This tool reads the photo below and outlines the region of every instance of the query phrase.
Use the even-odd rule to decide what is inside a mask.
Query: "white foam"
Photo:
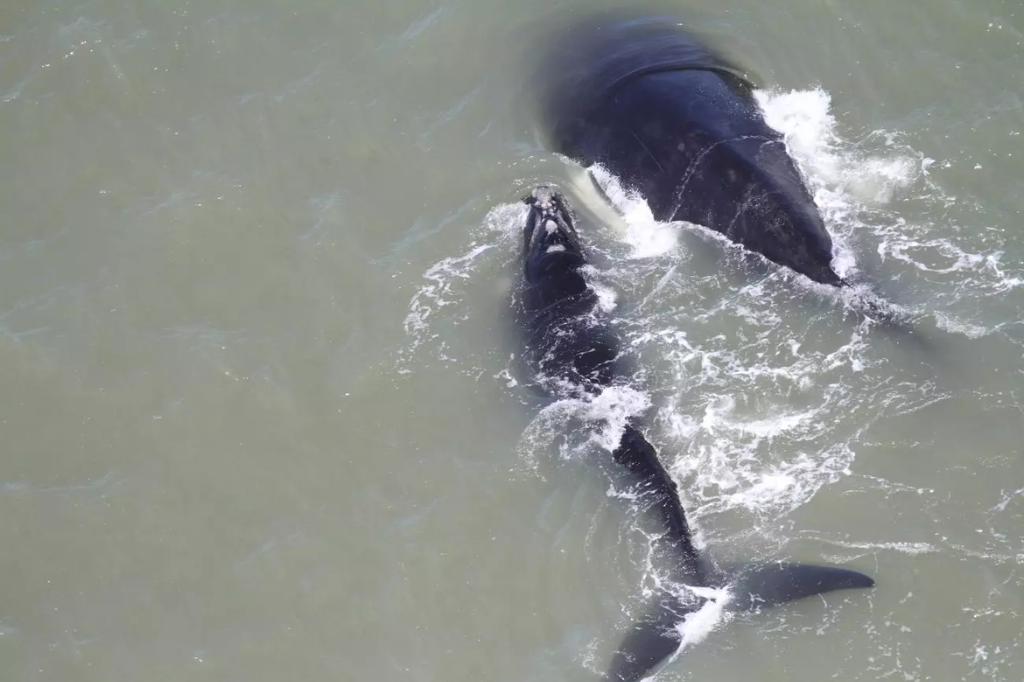
[[[451,290],[453,278],[467,278],[472,269],[472,263],[479,256],[491,248],[489,244],[479,245],[473,244],[471,250],[462,256],[446,258],[430,267],[422,276],[431,283],[420,286],[410,303],[410,310],[403,324],[407,334],[413,335],[426,329],[428,319],[435,309],[451,304],[445,297]]]
[[[422,275],[423,281],[410,299],[409,310],[403,323],[406,335],[411,338],[411,347],[401,354],[406,357],[436,335],[431,328],[431,319],[437,317],[442,309],[450,306],[459,307],[463,302],[466,288],[476,272],[486,260],[487,256],[508,246],[519,234],[529,209],[522,203],[510,203],[497,206],[488,212],[483,224],[470,233],[466,252],[459,256],[447,257],[430,266]],[[495,279],[495,286],[500,294],[512,284],[504,276]]]
[[[768,125],[783,134],[789,152],[801,167],[815,189],[824,190],[814,197],[826,205],[837,202],[845,204],[847,199],[868,203],[887,204],[896,193],[911,186],[930,162],[919,155],[911,155],[902,149],[894,149],[895,153],[882,156],[864,154],[842,141],[837,131],[838,124],[831,112],[831,96],[822,89],[799,91],[757,91],[754,95],[762,110]],[[888,145],[896,147],[891,135],[887,140]],[[845,195],[849,197],[829,195],[828,191]],[[885,131],[875,131],[885,137]]]
[[[803,164],[807,173],[826,185],[839,185],[844,177],[842,160],[835,151],[836,121],[830,112],[831,96],[820,89],[804,91],[756,91],[754,95],[763,112],[767,124],[783,134],[789,153]]]
[[[676,629],[680,637],[680,646],[673,658],[687,648],[701,642],[723,622],[726,607],[731,600],[731,596],[726,590],[714,590],[706,588],[689,588],[692,592],[706,599],[701,608],[686,615],[683,621],[676,625]]]
[[[951,333],[959,334],[971,339],[981,338],[992,333],[991,329],[981,326],[959,321],[947,314],[939,312],[933,315],[937,325],[939,328]]]
[[[606,450],[613,451],[618,445],[629,419],[640,414],[651,406],[650,397],[645,393],[626,386],[613,386],[605,389],[591,401],[585,404],[584,416],[589,420],[601,424],[592,439]]]
[[[935,553],[940,551],[938,547],[929,543],[917,542],[847,542],[831,540],[831,544],[845,548],[871,550],[881,550],[894,551],[910,555],[917,555]]]
[[[804,175],[834,241],[834,269],[843,277],[849,277],[858,270],[857,260],[850,241],[854,231],[864,226],[858,217],[861,212],[884,206],[919,181],[932,161],[904,146],[897,144],[893,135],[884,131],[874,131],[868,138],[884,140],[885,154],[867,153],[860,147],[844,141],[839,135],[837,121],[831,112],[831,97],[825,90],[819,89],[786,92],[769,90],[754,93],[768,124],[782,134],[789,152]]]
[[[616,292],[613,288],[597,283],[591,283],[591,286],[597,295],[598,301],[598,309],[604,313],[610,313],[617,307],[618,296]]]
[[[623,187],[618,179],[598,163],[588,169],[603,191],[621,215],[626,225],[625,233],[621,237],[624,242],[632,248],[631,258],[638,259],[652,258],[671,253],[679,247],[680,239],[678,224],[657,222],[645,199],[633,191]]]

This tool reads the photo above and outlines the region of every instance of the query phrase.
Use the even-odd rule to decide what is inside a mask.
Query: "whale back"
[[[750,93],[753,87],[740,68],[681,28],[678,21],[665,16],[637,17],[626,13],[609,11],[581,20],[576,17],[540,33],[534,57],[536,62],[532,71],[532,84],[538,92],[539,112],[542,124],[556,142],[572,135],[571,129],[578,119],[586,119],[625,83],[647,74],[678,70],[702,70],[718,73],[740,92]]]
[[[559,144],[566,154],[593,163],[602,163],[624,183],[642,193],[658,220],[680,220],[708,227],[775,262],[827,284],[839,284],[839,279],[832,269],[832,241],[816,205],[779,132],[767,125],[756,102],[712,71],[684,70],[644,75],[623,85],[588,117],[576,119],[574,135],[564,135]]]
[[[741,70],[675,23],[664,18],[626,19],[604,16],[555,34],[546,50],[549,68],[539,72],[541,121],[555,150],[589,165],[599,162],[647,200],[656,219],[685,221],[711,228],[745,247],[821,283],[841,285],[842,281],[832,268],[832,240],[801,174],[787,151],[782,134],[768,126],[752,93],[752,86]]]

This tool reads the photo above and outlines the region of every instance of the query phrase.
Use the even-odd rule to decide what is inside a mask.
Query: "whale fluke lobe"
[[[733,575],[728,585],[732,598],[729,605],[731,609],[738,610],[756,609],[762,606],[773,606],[815,595],[841,590],[873,587],[875,583],[871,577],[853,570],[836,567],[783,562],[744,565],[731,568]]]
[[[651,670],[678,650],[681,642],[676,626],[685,619],[686,615],[697,610],[700,604],[684,606],[666,598],[655,602],[648,606],[645,613],[635,624],[619,645],[612,658],[605,676],[611,682],[636,682],[647,676]]]

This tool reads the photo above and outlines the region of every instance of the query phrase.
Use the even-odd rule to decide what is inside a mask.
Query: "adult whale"
[[[797,167],[787,152],[782,134],[768,126],[741,70],[682,29],[677,20],[610,13],[547,30],[531,51],[540,63],[534,71],[533,87],[539,87],[541,122],[556,150],[589,166],[598,162],[645,198],[657,220],[681,220],[711,228],[756,253],[825,285],[842,286],[846,284],[833,267],[832,239]]]
[[[526,356],[537,372],[539,382],[555,395],[594,395],[628,376],[615,335],[582,271],[587,261],[571,207],[563,196],[546,186],[540,186],[525,200],[530,207],[523,238],[524,279],[518,295],[517,318],[525,338]],[[627,425],[611,457],[625,475],[632,477],[635,495],[660,517],[665,529],[658,552],[669,560],[672,580],[692,588],[728,586],[735,597],[730,606],[737,609],[771,605],[839,589],[872,587],[874,580],[863,574],[842,568],[790,563],[774,563],[718,569],[705,560],[695,549],[675,484],[642,431],[643,425],[638,418]],[[632,682],[642,679],[651,669],[679,648],[680,642],[674,626],[703,605],[704,599],[695,594],[687,596],[665,592],[649,603],[644,616],[627,635],[612,658],[606,678],[618,682]]]

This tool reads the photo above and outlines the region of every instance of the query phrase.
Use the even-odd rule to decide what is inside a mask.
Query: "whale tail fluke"
[[[782,562],[763,564],[742,564],[729,567],[719,573],[724,587],[728,587],[731,598],[726,607],[733,611],[751,611],[837,590],[874,587],[874,579],[862,573],[838,567]],[[648,606],[643,616],[635,623],[614,654],[606,676],[608,682],[638,682],[650,674],[652,669],[679,649],[681,642],[678,626],[690,615],[701,608],[702,603],[684,603],[670,599],[662,598]]]

